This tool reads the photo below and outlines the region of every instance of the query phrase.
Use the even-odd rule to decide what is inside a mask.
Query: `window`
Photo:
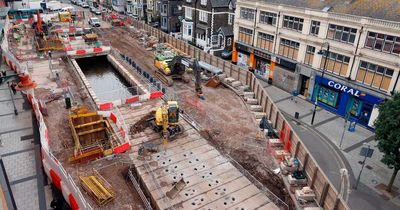
[[[201,0],[201,5],[206,6],[207,4],[207,0]]]
[[[339,95],[338,91],[322,86],[317,85],[319,86],[318,91],[317,97],[318,101],[328,105],[334,108],[338,108],[340,95]]]
[[[204,11],[199,11],[199,20],[203,22],[207,22],[208,20],[208,14]]]
[[[330,52],[328,56],[324,55],[323,55],[320,67],[320,69],[324,69],[325,61],[326,59],[326,70],[333,73],[343,76],[346,76],[348,70],[349,60],[350,62],[350,57],[339,54],[338,53]],[[327,61],[326,58],[326,57],[328,57]]]
[[[357,81],[361,83],[378,89],[387,91],[389,87],[394,71],[391,69],[377,65],[363,61],[361,61],[359,67],[356,78],[356,82]]]
[[[234,14],[229,14],[228,17],[228,24],[231,25],[233,24],[234,20]]]
[[[329,24],[328,35],[327,33],[327,38],[330,39],[342,42],[351,44],[354,43],[357,31],[357,29],[353,28],[347,27],[331,24]]]
[[[167,17],[162,17],[161,26],[161,27],[166,28],[167,28]]]
[[[166,14],[168,10],[168,5],[167,4],[163,4],[161,8],[161,13]]]
[[[239,27],[239,38],[238,40],[242,42],[247,44],[252,45],[252,40],[253,30],[242,27]]]
[[[301,32],[303,28],[303,25],[304,19],[285,15],[284,17],[283,24],[283,28],[285,28]]]
[[[315,47],[311,46],[308,45],[306,51],[305,59],[304,62],[306,65],[310,65],[310,66],[312,65],[315,52]]]
[[[256,46],[262,49],[268,50],[268,51],[272,52],[273,45],[274,41],[274,36],[272,35],[267,34],[262,32],[258,32],[257,40],[257,44]]]
[[[250,20],[254,20],[255,16],[255,10],[253,9],[241,7],[240,10],[240,18]]]
[[[311,26],[310,33],[311,35],[318,36],[319,33],[320,23],[321,22],[312,20],[311,22]]]
[[[296,60],[298,56],[298,52],[300,44],[300,43],[282,38],[281,39],[279,49],[279,50],[278,54],[283,56],[286,57],[290,58],[294,60]]]
[[[188,36],[192,36],[192,25],[184,24],[183,28],[184,32],[184,34]]]
[[[277,15],[276,13],[272,13],[264,11],[261,11],[260,14],[260,23],[268,24],[269,25],[274,25],[275,27],[276,23]]]
[[[192,14],[192,9],[187,7],[185,9],[185,18],[191,20],[193,15]]]
[[[232,38],[228,38],[227,41],[227,46],[231,46],[232,42]]]
[[[191,0],[186,0],[187,3],[191,3],[193,1]]]
[[[396,54],[400,54],[400,37],[393,36],[372,32],[368,32],[367,41],[366,39],[365,47],[368,48],[378,51],[387,52],[387,53]]]

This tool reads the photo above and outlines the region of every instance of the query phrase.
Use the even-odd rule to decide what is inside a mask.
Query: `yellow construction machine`
[[[159,70],[157,71],[156,72],[156,77],[160,79],[163,83],[169,85],[167,86],[172,86],[173,84],[173,80],[179,79],[186,83],[190,82],[190,77],[188,76],[186,72],[186,68],[189,67],[190,62],[185,57],[178,55],[175,54],[171,52],[166,51],[162,53],[156,54],[154,62],[155,67]]]
[[[179,107],[177,101],[168,101],[168,102],[157,109],[153,118],[150,119],[150,127],[155,131],[159,133],[163,136],[164,142],[165,143],[167,143],[169,139],[174,137],[175,135],[180,134],[183,132],[183,128],[179,123]]]

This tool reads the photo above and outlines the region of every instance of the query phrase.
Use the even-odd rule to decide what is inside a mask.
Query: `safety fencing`
[[[40,110],[40,105],[38,101],[35,97],[33,89],[29,89],[27,93],[27,97],[33,108],[34,113],[38,122],[39,128],[42,156],[42,162],[44,170],[46,174],[50,179],[53,183],[56,188],[61,191],[65,199],[72,209],[75,210],[92,209],[92,207],[87,203],[82,194],[80,190],[73,180],[71,176],[67,173],[63,167],[57,159],[51,152],[49,148],[49,132],[44,120],[43,116]]]
[[[72,210],[91,210],[92,208],[86,201],[83,196],[78,187],[73,180],[71,176],[67,173],[63,167],[57,159],[51,152],[49,148],[49,132],[44,120],[43,116],[40,110],[40,105],[37,99],[35,98],[34,91],[31,89],[26,92],[29,101],[32,106],[39,128],[41,148],[42,165],[46,174],[53,183],[56,188],[61,191],[65,199],[70,206]],[[8,41],[6,38],[2,40],[1,49],[3,53],[3,57],[4,61],[11,69],[17,73],[21,73],[30,74],[26,70],[26,66],[16,59],[13,54],[9,51],[8,46]],[[9,28],[9,22],[7,17],[5,28]],[[9,33],[9,30],[5,30],[5,34]]]
[[[133,20],[129,20],[135,28],[145,30],[151,35],[163,40],[181,53],[198,59],[221,69],[227,76],[239,81],[243,84],[249,86],[251,90],[255,93],[255,97],[263,108],[266,117],[280,136],[281,141],[286,151],[290,153],[294,157],[298,158],[302,166],[305,170],[308,180],[308,185],[315,191],[317,203],[324,209],[332,209],[345,210],[349,209],[345,201],[320,167],[317,162],[290,125],[285,117],[279,110],[254,74],[245,69],[241,69],[240,67],[218,57],[209,54],[187,43],[139,21]]]

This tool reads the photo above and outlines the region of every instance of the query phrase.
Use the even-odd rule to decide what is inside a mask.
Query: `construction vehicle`
[[[163,83],[169,85],[167,86],[172,86],[173,84],[173,80],[179,79],[186,83],[190,82],[190,78],[186,73],[186,68],[189,67],[190,61],[189,59],[179,55],[177,55],[170,51],[165,51],[165,52],[158,54],[156,54],[154,62],[155,67],[157,67],[158,71],[156,71],[156,77],[160,79]]]
[[[168,142],[168,139],[172,138],[177,135],[182,133],[183,132],[183,128],[179,123],[179,107],[177,101],[169,101],[165,104],[164,104],[156,110],[154,117],[150,118],[150,126],[155,132],[159,133],[163,136],[164,142],[164,143]]]

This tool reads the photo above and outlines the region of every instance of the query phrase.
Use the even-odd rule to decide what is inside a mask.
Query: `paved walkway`
[[[37,126],[31,107],[26,98],[22,96],[20,92],[13,96],[18,114],[14,115],[14,109],[9,89],[7,83],[0,84],[0,137],[1,141],[0,148],[0,153],[16,205],[18,210],[23,210],[48,209],[49,203],[46,205],[46,196],[44,187],[46,180],[41,167],[40,146],[39,135]],[[7,71],[7,75],[15,74],[11,71]],[[1,71],[7,67],[3,63]],[[47,196],[47,200],[52,199]]]
[[[290,94],[276,87],[263,82],[265,89],[281,111],[285,114],[288,119],[293,119],[290,123],[303,142],[310,151],[322,169],[336,188],[339,189],[340,183],[340,176],[339,172],[340,168],[347,168],[349,172],[349,184],[345,184],[345,188],[347,192],[348,202],[351,209],[363,209],[367,210],[372,209],[400,209],[400,196],[393,198],[388,201],[376,187],[381,184],[387,184],[393,171],[380,162],[382,155],[376,147],[377,142],[374,139],[374,133],[358,125],[355,132],[349,132],[346,128],[341,149],[339,149],[340,140],[344,129],[345,122],[343,118],[319,107],[318,107],[313,125],[310,124],[314,105],[308,101],[297,97],[293,100]],[[364,142],[369,142],[375,151],[372,158],[367,159],[365,168],[361,177],[361,181],[357,190],[353,189],[355,182],[362,165],[358,162],[364,159],[358,155]],[[398,176],[395,182],[395,186],[400,188],[400,180]],[[300,113],[299,120],[294,120],[295,111]]]

